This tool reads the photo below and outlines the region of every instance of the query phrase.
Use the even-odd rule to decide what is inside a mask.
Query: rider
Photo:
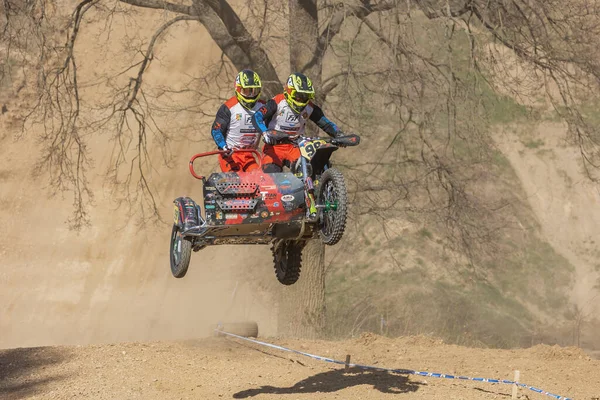
[[[263,148],[263,172],[281,172],[283,165],[292,166],[300,156],[300,152],[298,148],[286,143],[277,144],[275,138],[270,134],[271,130],[287,132],[290,136],[304,135],[305,125],[308,119],[312,120],[324,131],[332,137],[336,137],[342,134],[341,130],[331,121],[325,117],[321,108],[313,103],[315,93],[311,80],[302,73],[293,73],[288,78],[283,94],[278,94],[255,112],[253,118],[254,127],[262,133],[265,144]]]
[[[227,151],[219,156],[220,167],[223,172],[238,171],[251,171],[259,168],[251,152],[234,152],[233,149],[257,149],[260,132],[254,127],[252,117],[255,112],[264,105],[264,101],[259,100],[262,87],[259,75],[252,70],[244,69],[238,73],[235,82],[235,95],[220,106],[212,125],[211,134],[219,150]]]

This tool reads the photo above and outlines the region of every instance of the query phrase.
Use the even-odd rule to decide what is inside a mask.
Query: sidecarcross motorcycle
[[[198,251],[210,245],[233,244],[270,244],[273,255],[276,277],[283,285],[290,285],[296,282],[300,276],[302,251],[308,240],[318,239],[327,245],[335,245],[341,239],[345,229],[347,209],[347,192],[344,177],[339,170],[331,166],[330,155],[340,147],[359,145],[360,137],[353,134],[332,138],[290,137],[287,133],[276,132],[275,140],[292,143],[299,148],[301,156],[289,172],[265,173],[260,169],[250,172],[212,173],[208,178],[196,174],[193,163],[197,158],[224,153],[220,150],[197,154],[190,159],[189,168],[192,175],[203,182],[203,202],[198,203],[188,197],[179,197],[174,202],[174,222],[170,243],[170,263],[172,274],[177,278],[184,277],[188,269],[192,251]],[[253,152],[260,164],[261,154],[255,150],[234,150],[241,152]]]

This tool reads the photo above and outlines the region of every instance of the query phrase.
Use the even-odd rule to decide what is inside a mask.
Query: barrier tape
[[[462,376],[458,376],[446,374],[412,370],[408,369],[395,369],[378,367],[351,363],[346,364],[345,362],[292,349],[241,336],[217,329],[214,330],[218,333],[267,347],[293,353],[322,361],[346,366],[379,371],[391,372],[401,374],[437,378],[453,379],[502,384],[513,385],[544,395],[560,400],[574,400],[570,398],[554,394],[532,386],[510,380],[506,380],[485,378],[477,378]]]

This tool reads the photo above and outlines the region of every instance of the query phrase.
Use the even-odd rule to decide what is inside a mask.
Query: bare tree
[[[193,88],[221,78],[228,81],[235,70],[251,67],[262,76],[267,96],[281,91],[281,81],[292,71],[306,72],[316,85],[320,101],[332,105],[331,111],[349,127],[371,130],[375,123],[382,123],[364,136],[375,141],[380,130],[389,128],[385,144],[364,164],[345,163],[356,179],[355,203],[360,212],[382,220],[409,212],[430,217],[466,252],[476,252],[478,243],[490,242],[501,225],[492,217],[507,204],[503,199],[487,201],[473,188],[493,178],[487,166],[495,148],[489,134],[489,114],[494,105],[483,101],[486,90],[508,91],[517,97],[536,84],[543,89],[557,112],[569,123],[572,139],[580,146],[582,158],[592,180],[598,161],[598,129],[582,106],[582,99],[598,90],[599,66],[595,49],[598,42],[598,11],[585,1],[575,2],[531,0],[495,1],[471,0],[363,0],[346,3],[310,0],[291,0],[287,3],[247,0],[242,9],[225,0],[82,0],[63,22],[47,0],[4,0],[2,4],[2,49],[5,61],[17,55],[30,67],[38,70],[35,106],[25,120],[44,125],[42,164],[49,169],[52,188],[73,191],[75,210],[72,225],[77,229],[87,222],[87,209],[93,197],[85,174],[92,167],[85,135],[102,130],[110,130],[115,145],[107,178],[117,198],[150,221],[161,217],[147,173],[152,170],[149,139],[162,148],[162,163],[170,163],[169,144],[173,139],[157,121],[156,115],[166,111],[155,104],[156,95],[143,84],[161,38],[176,24],[200,22],[223,53],[206,75],[193,77],[182,92],[193,93],[198,104],[210,104],[220,96],[195,92]],[[135,19],[135,10],[152,9],[165,15],[165,21],[141,47],[132,45],[132,64],[109,79],[113,92],[92,119],[83,116],[76,48],[90,12],[99,12],[109,19],[118,14]],[[315,245],[307,249],[304,277],[288,304],[304,305],[282,309],[291,331],[314,336],[324,327],[324,247]],[[530,81],[499,79],[515,60],[526,69]],[[8,75],[9,63],[4,61],[0,79]],[[199,117],[212,114],[198,106]],[[66,40],[58,40],[61,29],[66,29]],[[509,61],[500,57],[508,53],[514,56]],[[160,93],[176,92],[165,87]]]

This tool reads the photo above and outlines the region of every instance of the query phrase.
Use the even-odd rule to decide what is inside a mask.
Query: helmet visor
[[[260,93],[260,88],[258,87],[253,87],[249,88],[240,88],[240,94],[245,97],[248,98],[253,98],[257,97]]]
[[[297,102],[302,104],[306,104],[313,96],[312,94],[295,91],[292,95],[293,99]]]

